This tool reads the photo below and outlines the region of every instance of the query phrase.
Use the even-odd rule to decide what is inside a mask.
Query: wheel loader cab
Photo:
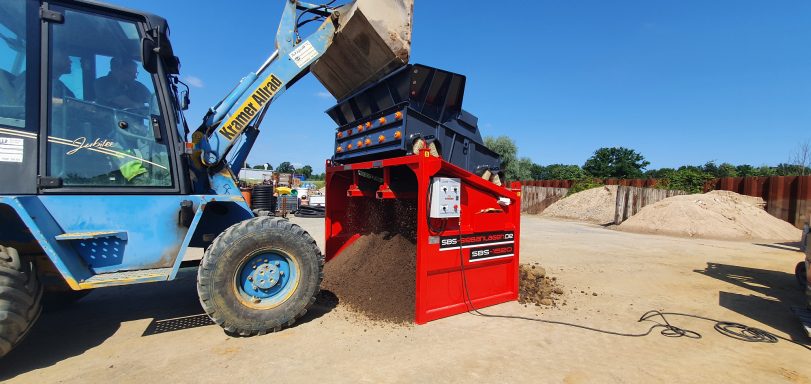
[[[172,165],[170,161],[169,136],[162,131],[166,106],[160,105],[156,89],[160,89],[161,82],[157,75],[145,72],[140,59],[144,26],[136,21],[118,16],[110,16],[83,10],[51,6],[52,10],[63,14],[64,23],[50,23],[47,99],[48,134],[46,175],[59,180],[64,188],[173,188]]]
[[[175,129],[180,118],[172,80],[179,66],[168,41],[166,21],[158,17],[92,2],[9,0],[0,2],[0,181],[0,221],[6,228],[0,234],[0,244],[47,255],[54,267],[75,290],[91,277],[111,282],[115,278],[104,275],[143,270],[168,269],[150,279],[165,279],[174,272],[195,228],[177,219],[182,206],[193,213],[200,212],[207,196],[190,196],[184,163],[182,133]],[[143,41],[156,42],[162,53],[149,56],[150,72],[142,64]]]
[[[175,151],[182,139],[176,128],[180,119],[172,75],[177,73],[178,64],[166,37],[165,22],[156,28],[150,17],[126,10],[80,2],[49,2],[46,6],[37,1],[13,0],[0,3],[0,130],[5,147],[0,159],[0,176],[14,174],[15,180],[0,187],[0,194],[71,193],[176,193],[187,192],[177,170],[183,168]],[[142,61],[142,42],[145,38],[150,42],[157,38],[165,43],[161,49],[170,56],[169,64],[158,55],[150,64],[153,73],[144,69]]]

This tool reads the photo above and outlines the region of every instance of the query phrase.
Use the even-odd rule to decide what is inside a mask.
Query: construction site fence
[[[686,192],[677,190],[670,190],[651,188],[644,188],[628,186],[618,186],[615,211],[614,224],[619,224],[636,214],[647,205],[655,203],[669,197],[686,194]]]
[[[522,199],[521,206],[523,212],[534,214],[540,213],[550,205],[566,196],[570,192],[568,188],[541,187],[526,185],[521,185]]]
[[[798,228],[802,228],[811,218],[811,176],[772,176],[768,177],[734,177],[714,179],[704,185],[704,192],[715,190],[723,190],[732,191],[744,195],[760,197],[766,202],[765,209],[771,215],[792,224]],[[624,179],[608,178],[593,180],[606,185],[614,185],[644,188],[655,188],[660,183],[660,179]],[[535,187],[565,189],[571,188],[575,180],[532,180],[521,182],[522,187]],[[525,210],[529,211],[530,205],[525,201]],[[524,195],[524,199],[528,198]]]

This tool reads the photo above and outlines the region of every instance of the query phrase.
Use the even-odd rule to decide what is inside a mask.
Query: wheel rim
[[[245,258],[237,270],[234,287],[238,296],[243,304],[249,307],[261,309],[268,309],[273,308],[285,302],[295,291],[298,285],[300,276],[300,269],[296,260],[285,253],[278,250],[261,251]]]

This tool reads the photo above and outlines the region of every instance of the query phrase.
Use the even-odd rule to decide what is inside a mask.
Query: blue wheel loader
[[[287,220],[253,213],[242,197],[235,176],[252,149],[269,106],[300,78],[312,71],[336,98],[341,98],[407,64],[409,54],[413,0],[357,0],[342,4],[312,4],[294,0],[279,0],[283,13],[275,38],[275,50],[256,71],[248,74],[204,116],[196,129],[190,129],[183,114],[189,103],[189,90],[179,78],[180,61],[173,52],[166,19],[150,14],[87,0],[3,0],[0,9],[0,357],[6,354],[23,339],[38,317],[45,298],[64,305],[95,288],[174,280],[189,246],[207,249],[198,268],[197,290],[204,311],[230,334],[249,336],[272,332],[293,324],[313,304],[321,282],[324,257],[309,233]],[[255,38],[255,44],[268,44],[271,32]]]

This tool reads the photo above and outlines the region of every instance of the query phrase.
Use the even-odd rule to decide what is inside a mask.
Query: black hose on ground
[[[472,302],[467,284],[463,253],[460,246],[459,252],[461,272],[464,291],[464,298],[470,309],[468,313],[482,317],[512,319],[531,321],[577,328],[610,335],[628,337],[642,337],[650,335],[655,329],[661,329],[660,334],[666,337],[686,337],[692,339],[701,339],[702,335],[695,331],[675,326],[668,320],[667,316],[678,316],[703,320],[715,323],[713,328],[723,335],[742,341],[758,343],[777,343],[779,339],[789,342],[811,351],[811,347],[801,343],[772,333],[761,329],[734,322],[722,321],[697,315],[675,312],[664,312],[656,310],[645,312],[637,322],[649,321],[654,323],[647,331],[640,333],[627,333],[601,329],[584,325],[560,321],[513,315],[497,315],[482,313]],[[461,245],[461,231],[459,231],[459,242]],[[662,322],[657,322],[654,318],[660,318]]]

